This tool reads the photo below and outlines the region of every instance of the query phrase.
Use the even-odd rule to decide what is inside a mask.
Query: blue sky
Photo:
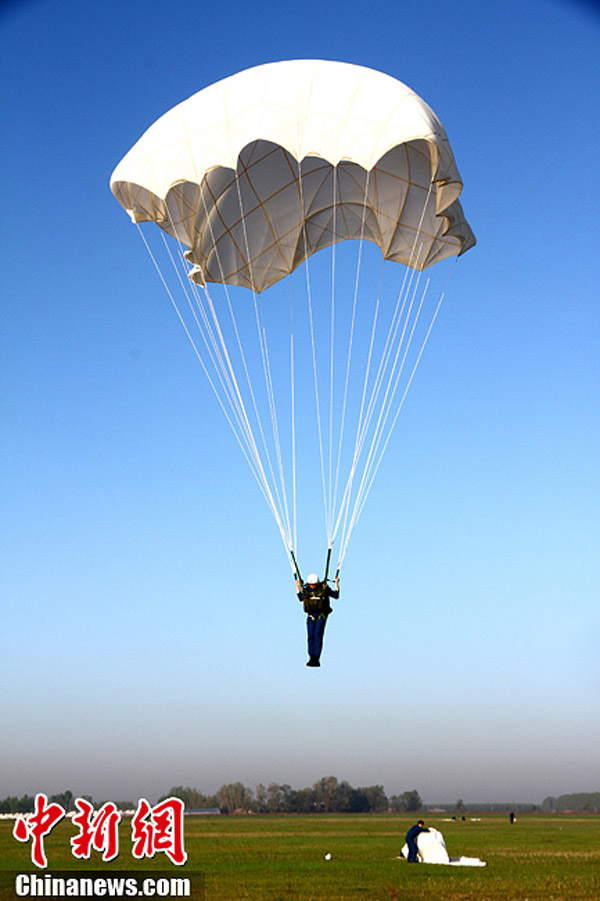
[[[301,8],[271,3],[32,1],[5,6],[0,23],[3,74],[1,484],[2,701],[3,755],[0,795],[66,790],[101,798],[154,798],[182,782],[209,793],[225,782],[283,782],[299,788],[331,773],[356,785],[382,783],[390,794],[417,787],[425,801],[540,800],[552,793],[598,790],[600,595],[600,322],[595,149],[599,144],[600,18],[591,5],[544,0],[447,4],[306,2]],[[343,566],[341,598],[329,622],[322,669],[305,669],[305,630],[279,535],[130,222],[107,188],[112,169],[145,129],[170,107],[216,80],[253,65],[285,58],[333,58],[375,67],[407,83],[433,107],[447,129],[465,185],[462,202],[479,244],[458,262],[447,298]],[[319,534],[307,539],[305,571],[322,566]]]

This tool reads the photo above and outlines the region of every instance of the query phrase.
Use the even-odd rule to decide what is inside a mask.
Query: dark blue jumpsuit
[[[307,613],[307,635],[308,653],[311,658],[319,659],[322,652],[324,634],[327,618],[332,609],[329,603],[329,598],[339,599],[339,591],[331,589],[328,585],[323,586],[323,583],[318,583],[317,588],[312,592],[308,585],[304,585],[302,591],[298,592],[298,599],[304,603],[304,608]],[[311,610],[311,599],[316,609]]]
[[[408,846],[408,862],[417,862],[418,860],[417,856],[418,848],[416,840],[419,834],[430,831],[429,829],[416,824],[407,832],[405,839]]]

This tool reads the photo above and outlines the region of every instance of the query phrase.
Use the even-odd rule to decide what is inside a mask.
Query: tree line
[[[589,793],[582,793],[566,794],[555,797],[549,796],[542,802],[541,809],[545,812],[555,812],[570,811],[596,813],[600,812],[600,792],[591,792]]]
[[[418,791],[412,790],[388,797],[381,785],[354,788],[347,780],[339,781],[334,775],[320,779],[310,787],[295,789],[287,784],[270,783],[266,786],[261,783],[253,790],[240,782],[222,785],[214,795],[207,795],[195,788],[179,786],[172,787],[160,800],[169,797],[177,797],[184,801],[187,811],[218,808],[222,813],[232,813],[236,811],[259,813],[330,813],[405,812],[416,811],[422,808],[422,801]],[[0,802],[0,813],[30,813],[34,806],[34,796],[25,795],[21,797],[8,797]],[[75,795],[70,791],[48,797],[51,802],[59,803],[68,812],[74,809]],[[115,801],[120,810],[134,809],[137,805],[132,800]],[[103,804],[86,795],[86,800],[98,807]]]
[[[13,796],[8,796],[0,801],[0,814],[13,814],[20,813],[24,814],[33,812],[35,801],[35,795],[26,794],[21,797]],[[75,809],[75,796],[72,791],[67,790],[61,793],[48,796],[49,803],[59,803],[67,813]],[[121,810],[132,809],[136,806],[133,801],[126,800],[116,802],[117,808]],[[103,802],[95,802],[91,796],[87,795],[77,795],[92,804],[97,808],[101,807]]]
[[[160,800],[169,797],[177,797],[184,801],[187,811],[218,808],[223,813],[238,811],[261,813],[358,813],[390,811],[400,813],[417,811],[424,809],[421,797],[416,789],[387,797],[382,785],[354,788],[347,782],[330,776],[322,778],[311,787],[296,789],[287,784],[270,783],[267,787],[261,783],[253,790],[239,782],[222,785],[215,794],[207,795],[195,788],[179,786],[173,787]],[[541,812],[564,811],[600,813],[600,792],[587,793],[569,794],[546,798],[540,806]],[[538,806],[527,804],[465,804],[460,798],[455,805],[441,805],[459,812],[478,812],[486,810],[506,811],[513,809],[518,812],[535,811]],[[35,796],[26,794],[21,797],[9,796],[0,801],[0,814],[31,813],[34,808]],[[68,812],[74,810],[75,795],[70,790],[49,796],[50,802],[58,803]],[[137,800],[115,800],[120,811],[136,809]],[[82,796],[98,809],[104,801],[95,802],[91,796]]]
[[[295,789],[288,784],[271,783],[266,786],[260,782],[254,791],[240,782],[223,785],[214,795],[204,795],[196,789],[180,786],[172,787],[168,795],[180,798],[184,801],[187,810],[217,808],[226,813],[237,811],[260,813],[337,813],[382,812],[391,810],[397,812],[415,811],[422,808],[422,799],[416,790],[407,791],[389,798],[381,785],[354,788],[347,780],[339,781],[334,775],[320,779],[310,787]]]

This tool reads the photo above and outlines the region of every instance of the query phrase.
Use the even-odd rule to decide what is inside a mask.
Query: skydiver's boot
[[[317,656],[311,654],[309,660],[306,665],[306,666],[311,667],[320,666],[319,659]]]

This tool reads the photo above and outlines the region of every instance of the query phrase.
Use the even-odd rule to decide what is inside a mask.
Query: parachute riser
[[[297,581],[303,583],[301,576],[299,567],[296,560],[294,552],[292,548],[290,548],[290,555],[292,562],[294,572],[294,576]]]
[[[331,558],[332,549],[333,548],[329,547],[327,557],[325,571],[324,580],[322,581],[327,582],[328,580],[328,576]],[[338,564],[333,581],[336,581],[339,577],[341,565]]]
[[[292,564],[293,573],[296,580],[303,584],[303,580],[301,576],[299,567],[293,550],[291,547],[289,551]],[[323,583],[327,583],[331,559],[332,548],[330,547],[327,554]],[[339,577],[340,567],[338,564],[334,578],[335,580]]]
[[[325,569],[325,572],[323,580],[324,583],[327,583],[328,579],[328,575],[331,557],[331,551],[333,550],[329,546],[328,550]]]

